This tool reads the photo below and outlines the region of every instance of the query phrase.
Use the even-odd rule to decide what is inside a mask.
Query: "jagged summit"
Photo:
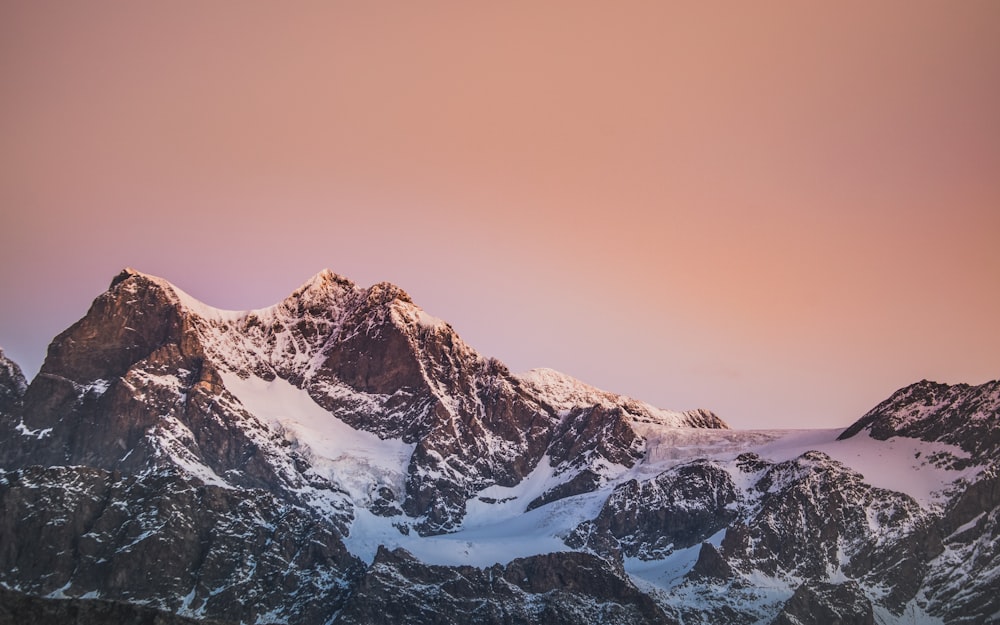
[[[17,407],[27,387],[27,382],[19,366],[13,361],[6,357],[2,348],[0,348],[0,414],[8,412]]]
[[[12,388],[22,394],[27,387],[27,383],[20,367],[17,363],[7,357],[2,347],[0,347],[0,382],[7,382]]]
[[[662,409],[647,403],[597,388],[568,375],[549,368],[536,368],[520,374],[516,376],[524,385],[532,389],[558,410],[567,410],[583,406],[621,407],[634,418],[642,422],[678,427],[700,427],[728,429],[728,425],[711,411],[704,409],[696,409],[682,412]]]
[[[401,515],[421,533],[440,533],[460,526],[469,500],[486,487],[514,487],[536,469],[553,470],[555,478],[533,504],[537,506],[596,489],[631,468],[644,452],[644,434],[651,427],[726,428],[712,413],[665,411],[630,398],[602,391],[552,371],[519,378],[498,361],[483,357],[461,339],[449,324],[424,312],[400,287],[383,281],[365,289],[329,270],[320,271],[278,304],[250,311],[225,311],[206,305],[166,280],[128,268],[117,275],[86,316],[54,340],[39,376],[25,394],[24,431],[50,433],[14,452],[17,459],[35,457],[53,464],[87,464],[113,470],[180,465],[203,481],[239,487],[264,486],[309,494],[312,504],[328,509],[348,506],[320,485],[348,494],[354,505],[370,506],[388,516]],[[332,469],[343,450],[326,440],[361,437],[366,454],[378,456],[381,445],[367,435],[394,444],[391,465],[374,458],[348,478]],[[303,457],[291,458],[272,441],[277,437],[292,441]],[[308,422],[286,415],[289,406],[302,406]],[[366,501],[369,485],[383,494],[376,502]],[[88,427],[115,416],[96,431]],[[340,433],[339,426],[365,435]]]
[[[317,273],[292,292],[287,299],[299,297],[310,293],[312,294],[360,290],[359,286],[348,278],[334,272],[329,269],[324,269]]]
[[[885,440],[898,435],[928,441],[938,441],[954,444],[975,455],[1000,456],[1000,379],[975,386],[964,384],[951,385],[923,380],[899,390],[863,416],[840,435],[844,440],[866,430],[874,439]]]
[[[262,308],[243,310],[229,310],[217,308],[199,300],[166,279],[126,267],[112,281],[109,288],[109,294],[120,290],[129,295],[135,294],[137,289],[155,288],[161,291],[170,303],[176,304],[184,313],[193,314],[206,320],[225,321],[235,321],[253,316],[257,317],[272,316],[279,310],[314,309],[325,306],[337,309],[349,296],[371,308],[397,306],[401,311],[400,315],[405,318],[413,317],[425,326],[432,327],[447,324],[421,310],[402,288],[389,282],[379,282],[367,288],[361,287],[351,280],[326,268],[314,275],[297,288],[284,300]]]
[[[861,623],[986,623],[1000,612],[1000,422],[1000,381],[975,387],[921,382],[898,392],[844,431],[732,431],[709,410],[670,411],[594,387],[550,369],[514,375],[500,362],[480,355],[446,323],[423,312],[401,288],[384,282],[364,288],[330,271],[321,271],[276,305],[252,311],[221,311],[203,304],[161,278],[126,268],[94,302],[85,317],[54,339],[42,369],[28,387],[0,351],[0,393],[11,391],[0,415],[0,586],[41,597],[70,597],[143,603],[187,616],[232,622],[321,624],[470,622],[623,623],[786,623],[820,615]]]

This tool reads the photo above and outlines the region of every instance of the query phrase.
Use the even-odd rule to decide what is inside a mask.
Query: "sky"
[[[229,309],[260,308],[277,302],[326,267],[365,286],[384,280],[400,285],[430,314],[446,319],[478,352],[504,360],[513,371],[552,367],[595,385],[672,409],[709,408],[738,428],[845,427],[898,388],[921,379],[977,384],[1000,377],[1000,8],[996,1],[698,2],[192,2],[68,2],[4,0],[0,10],[0,347],[34,376],[51,338],[74,322],[126,265],[167,279],[209,305]]]

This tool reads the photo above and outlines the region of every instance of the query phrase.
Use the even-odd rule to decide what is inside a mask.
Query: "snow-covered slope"
[[[560,411],[568,411],[576,407],[600,406],[607,408],[620,408],[637,424],[647,424],[671,427],[723,428],[728,427],[722,420],[708,410],[700,409],[683,412],[661,409],[644,402],[596,388],[567,375],[551,369],[537,368],[517,376],[521,383],[532,390],[535,395]]]

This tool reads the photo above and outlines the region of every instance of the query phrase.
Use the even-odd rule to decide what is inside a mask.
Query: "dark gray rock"
[[[27,382],[19,366],[14,362],[6,357],[0,348],[0,418],[4,415],[13,415],[19,408],[27,386]]]
[[[300,623],[326,623],[343,601],[345,590],[365,567],[348,553],[334,527],[308,510],[285,504],[266,491],[206,486],[170,470],[133,477],[84,467],[32,467],[0,474],[0,582],[41,597],[58,591],[76,598],[91,593],[102,599],[142,603],[167,611],[237,621],[253,620],[269,612]]]
[[[772,621],[770,625],[875,625],[872,604],[855,582],[850,581],[839,584],[817,583],[804,584],[797,589],[794,594],[784,605],[778,616]]]
[[[421,563],[403,550],[390,551],[382,548],[336,621],[337,625],[397,625],[401,624],[424,625],[464,624],[471,625],[525,625],[539,623],[562,625],[597,623],[629,625],[673,623],[651,599],[636,588],[622,571],[606,560],[580,553],[557,553],[515,560],[506,566],[497,565],[488,568],[432,566]]]
[[[701,545],[696,563],[687,574],[688,578],[696,580],[712,580],[720,582],[731,580],[734,576],[734,571],[724,557],[715,546],[710,543],[706,542]]]
[[[58,599],[35,597],[0,587],[0,625],[204,625],[229,625],[221,621],[186,618],[166,612],[130,603],[90,599]]]
[[[631,480],[616,488],[591,526],[580,529],[591,535],[583,544],[602,554],[610,536],[614,538],[625,556],[656,560],[675,550],[696,545],[726,527],[737,515],[738,493],[728,472],[713,462],[699,460],[672,468],[653,479],[644,481]],[[580,541],[578,530],[572,540]]]
[[[899,390],[841,433],[840,439],[846,439],[866,430],[874,439],[885,440],[894,436],[903,436],[928,441],[940,441],[956,445],[971,454],[971,461],[980,463],[989,458],[1000,459],[1000,379],[977,386],[964,384],[948,385],[925,380]],[[942,458],[942,460],[966,464],[957,459]]]

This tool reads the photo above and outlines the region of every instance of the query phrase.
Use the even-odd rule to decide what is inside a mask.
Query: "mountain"
[[[4,352],[0,348],[0,414],[9,414],[15,412],[19,407],[27,386],[26,380],[19,366],[5,356]]]
[[[27,385],[17,366],[0,356],[0,583],[9,590],[0,603],[62,614],[135,606],[192,619],[255,623],[450,623],[455,615],[467,623],[988,623],[1000,620],[998,536],[1000,381],[976,387],[919,383],[896,393],[844,431],[734,431],[708,410],[670,411],[593,387],[549,369],[513,374],[501,362],[479,355],[446,323],[425,313],[398,287],[384,282],[367,288],[324,270],[272,308],[228,312],[204,305],[165,280],[126,268],[81,320],[53,339],[40,373]]]

